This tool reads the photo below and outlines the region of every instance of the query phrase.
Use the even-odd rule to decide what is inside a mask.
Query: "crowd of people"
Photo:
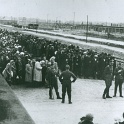
[[[78,77],[89,78],[98,79],[102,79],[103,77],[103,73],[104,69],[111,59],[112,60],[114,61],[113,70],[116,66],[116,62],[115,59],[112,55],[102,52],[103,53],[98,53],[93,50],[89,49],[84,49],[74,45],[70,44],[71,45],[64,44],[60,42],[55,40],[55,41],[48,40],[44,38],[40,38],[36,36],[24,34],[22,34],[18,32],[9,32],[6,30],[2,30],[1,28],[0,33],[0,63],[1,67],[0,68],[1,72],[4,70],[7,64],[10,60],[14,60],[14,65],[13,65],[15,69],[13,73],[13,77],[17,77],[24,82],[25,78],[25,69],[27,62],[29,66],[33,63],[34,64],[36,60],[40,58],[40,61],[44,60],[45,61],[49,61],[52,56],[55,56],[55,60],[58,64],[59,70],[63,71],[64,69],[65,71],[65,66],[67,63],[70,67],[70,70]],[[32,60],[30,61],[32,62],[28,62],[28,59]],[[47,66],[45,63],[45,67]]]
[[[105,67],[103,74],[103,78],[105,82],[105,86],[106,86],[104,90],[103,94],[102,98],[103,96],[103,99],[109,98],[113,98],[109,95],[109,90],[112,84],[112,81],[115,80],[114,82],[115,84],[114,92],[114,96],[112,97],[116,97],[117,91],[118,86],[119,86],[119,90],[120,96],[121,97],[123,98],[122,91],[122,85],[124,81],[124,68],[122,66],[121,62],[117,63],[117,66],[114,70],[113,72],[113,61],[108,62],[110,63]]]

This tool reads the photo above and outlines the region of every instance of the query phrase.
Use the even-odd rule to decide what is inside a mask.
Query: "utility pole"
[[[86,43],[87,43],[88,31],[88,14],[87,17],[87,23],[86,34]]]
[[[73,27],[75,24],[75,11],[74,13],[73,22]]]
[[[48,18],[49,14],[47,14],[47,28],[48,30],[49,23],[48,20],[49,22]]]
[[[58,23],[57,25],[58,17],[56,17],[56,30],[58,26],[57,27]]]

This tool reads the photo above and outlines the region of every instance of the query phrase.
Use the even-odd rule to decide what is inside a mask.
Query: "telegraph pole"
[[[57,28],[58,23],[57,25],[58,17],[56,17],[56,30]]]
[[[48,20],[49,22],[48,18],[49,14],[47,14],[47,28],[48,30],[49,23]]]
[[[72,14],[74,14],[73,21],[73,27],[75,24],[75,12]]]
[[[87,17],[87,23],[86,34],[86,43],[87,43],[88,31],[88,14]]]

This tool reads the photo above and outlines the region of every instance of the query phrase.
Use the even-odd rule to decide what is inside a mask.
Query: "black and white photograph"
[[[124,0],[0,0],[0,124],[124,124]]]

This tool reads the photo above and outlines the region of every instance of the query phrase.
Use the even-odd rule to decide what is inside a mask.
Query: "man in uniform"
[[[116,67],[114,72],[115,76],[115,83],[114,96],[112,97],[116,97],[117,90],[118,84],[119,86],[120,97],[124,97],[122,95],[122,85],[124,78],[124,71],[122,67],[121,68],[121,64],[119,61],[118,67]]]
[[[113,98],[109,96],[109,89],[112,83],[113,77],[113,62],[111,61],[110,60],[109,65],[106,66],[104,70],[104,74],[103,77],[105,81],[106,87],[104,90],[103,95],[103,99],[109,98]]]
[[[72,104],[71,99],[71,83],[76,81],[76,77],[70,70],[69,72],[70,66],[68,65],[66,65],[66,70],[62,72],[60,76],[59,75],[59,79],[62,84],[62,103],[66,102],[65,101],[65,98],[66,90],[68,95],[69,104]],[[73,81],[71,81],[71,77],[73,77]]]
[[[61,98],[58,91],[58,83],[57,79],[58,67],[56,61],[55,63],[55,58],[53,57],[52,56],[51,61],[52,62],[48,63],[48,67],[49,66],[46,72],[46,80],[48,81],[49,85],[49,99],[53,99],[52,96],[53,94],[52,91],[54,87],[56,93],[57,99],[61,99]]]

